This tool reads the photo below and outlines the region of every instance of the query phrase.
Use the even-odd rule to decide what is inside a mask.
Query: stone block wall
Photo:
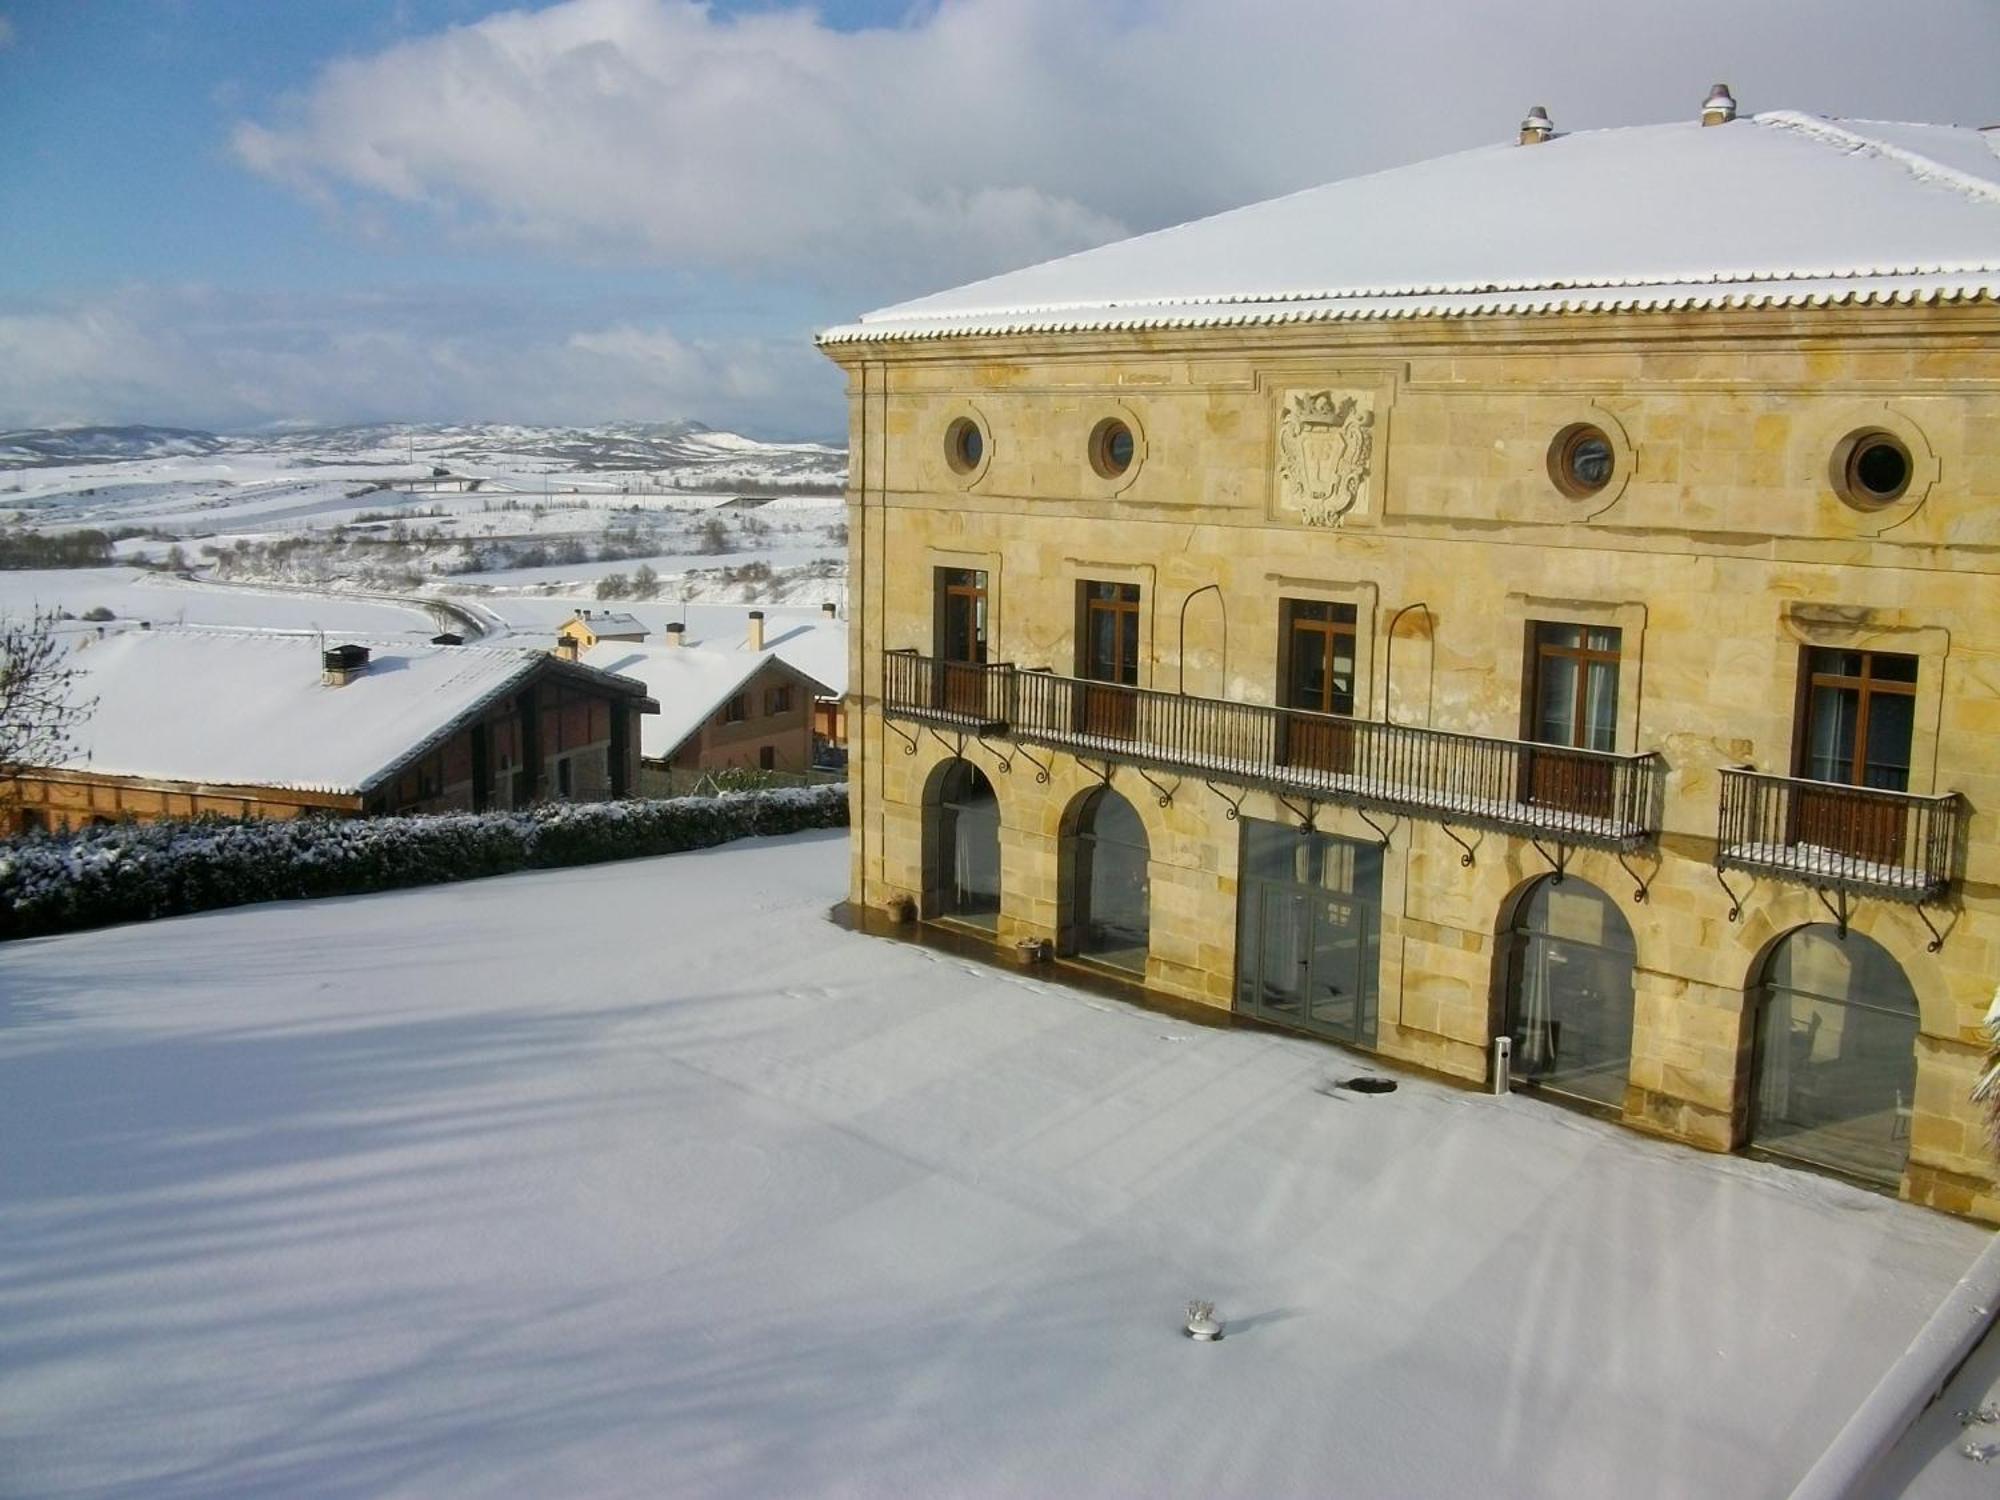
[[[1960,1212],[1996,1217],[1993,1154],[1966,1091],[1977,1071],[1980,1020],[2000,976],[2000,316],[1984,305],[1636,315],[1088,335],[839,348],[852,390],[854,899],[875,907],[922,890],[925,785],[952,748],[924,733],[913,755],[879,715],[884,649],[933,650],[932,571],[964,566],[988,573],[990,658],[1074,673],[1076,586],[1087,578],[1140,585],[1142,686],[1267,705],[1276,701],[1281,597],[1353,603],[1359,621],[1357,715],[1509,740],[1523,736],[1527,635],[1535,620],[1614,626],[1621,631],[1619,752],[1659,752],[1667,771],[1659,845],[1630,857],[1570,850],[1564,871],[1618,901],[1639,956],[1626,1123],[1714,1150],[1740,1145],[1747,1124],[1756,976],[1777,939],[1830,913],[1809,888],[1731,872],[1726,894],[1714,866],[1722,770],[1792,773],[1802,653],[1814,645],[1911,653],[1920,660],[1909,790],[1966,799],[1964,868],[1943,911],[1857,899],[1847,919],[1893,954],[1917,991],[1922,1021],[1906,1195]],[[1526,839],[1470,832],[1474,862],[1435,824],[1393,824],[1385,853],[1379,1050],[1469,1082],[1482,1078],[1501,1009],[1496,971],[1512,902],[1552,866]],[[1218,792],[1183,781],[1163,808],[1155,788],[1125,767],[1111,782],[1142,814],[1151,844],[1152,944],[1146,982],[1165,993],[1228,1007],[1235,985],[1239,830]],[[1101,774],[1060,753],[970,742],[962,752],[994,782],[1002,817],[1002,942],[1058,932],[1062,818]],[[1359,502],[1337,527],[1300,525],[1276,483],[1278,417],[1288,391],[1366,392],[1376,416],[1374,457]],[[1907,494],[1864,511],[1837,495],[1830,464],[1843,435],[1864,428],[1892,433],[1913,459]],[[1617,463],[1605,492],[1574,500],[1550,482],[1550,440],[1575,421],[1606,432]],[[1133,426],[1139,459],[1115,482],[1088,465],[1086,435],[1106,415]],[[966,476],[946,462],[944,430],[965,415],[983,427],[985,462]],[[1372,842],[1377,834],[1351,811],[1317,809],[1321,830]],[[1272,796],[1226,789],[1246,816],[1296,822]]]

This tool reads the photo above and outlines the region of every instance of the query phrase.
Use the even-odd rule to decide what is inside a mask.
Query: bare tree
[[[56,634],[57,613],[39,611],[26,619],[0,615],[0,795],[10,806],[19,800],[19,776],[25,768],[54,765],[70,757],[76,749],[76,732],[95,708],[95,701],[79,702],[75,693],[80,674],[69,662],[67,650]]]

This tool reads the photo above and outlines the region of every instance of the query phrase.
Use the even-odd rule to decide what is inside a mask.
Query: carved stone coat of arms
[[[1317,527],[1338,525],[1364,498],[1372,464],[1375,416],[1373,398],[1369,392],[1322,390],[1287,391],[1279,426],[1277,463],[1278,507],[1280,514]]]

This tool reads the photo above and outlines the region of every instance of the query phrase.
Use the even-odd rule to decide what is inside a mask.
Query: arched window
[[[1919,1021],[1915,992],[1898,964],[1878,943],[1851,930],[1844,938],[1833,925],[1818,924],[1796,929],[1780,940],[1765,961],[1756,991],[1757,1035],[1751,1142],[1760,1149],[1892,1188],[1899,1183],[1908,1155]]]
[[[1149,845],[1142,821],[1130,802],[1107,787],[1088,793],[1076,809],[1067,842],[1069,910],[1064,943],[1065,951],[1144,974],[1148,952],[1150,904],[1148,867]]]
[[[956,759],[946,763],[934,780],[935,792],[928,812],[931,825],[930,858],[926,881],[928,915],[949,917],[989,928],[996,926],[1001,900],[999,830],[999,811],[994,789],[984,774],[970,763]]]
[[[1512,928],[1507,981],[1507,1030],[1512,1039],[1512,1068],[1515,1079],[1593,1104],[1622,1110],[1631,1055],[1635,943],[1629,926],[1611,898],[1593,886],[1572,877],[1542,879],[1519,903]]]

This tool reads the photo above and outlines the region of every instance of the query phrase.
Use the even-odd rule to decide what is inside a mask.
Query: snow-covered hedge
[[[660,800],[545,804],[521,811],[363,819],[213,820],[101,827],[64,835],[31,835],[0,843],[0,938],[36,935],[268,900],[343,895],[465,879],[525,869],[578,865],[706,847],[745,837],[847,825],[848,808],[845,784]]]

